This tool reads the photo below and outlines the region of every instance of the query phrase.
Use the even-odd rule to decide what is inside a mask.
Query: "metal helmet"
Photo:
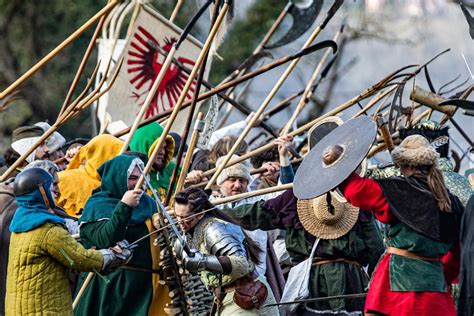
[[[31,168],[26,170],[25,170],[18,174],[15,179],[14,184],[14,192],[15,196],[19,196],[27,194],[32,192],[38,189],[40,185],[53,181],[52,176],[48,172],[43,169],[39,168]]]

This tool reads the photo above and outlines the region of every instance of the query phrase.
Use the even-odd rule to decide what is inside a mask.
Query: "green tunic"
[[[441,261],[436,261],[420,260],[391,254],[389,268],[390,274],[390,289],[393,291],[414,291],[418,292],[427,291],[446,292],[447,290],[443,269],[443,265]],[[394,225],[390,225],[387,234],[387,246],[407,250],[418,255],[428,257],[440,257],[447,253],[452,246],[452,243],[445,243],[434,240],[416,232],[401,222],[398,222]]]
[[[285,230],[285,241],[287,250],[295,264],[309,257],[315,237],[306,232],[300,223],[296,209],[296,198],[293,197],[294,201],[285,203],[280,209],[270,208],[265,205],[265,201],[261,201],[254,204],[246,204],[225,211],[234,218],[246,229],[260,229],[264,230],[281,229]],[[346,235],[334,240],[320,240],[316,253],[317,257],[332,259],[344,258],[350,261],[356,261],[362,266],[368,266],[372,271],[384,249],[381,235],[371,214],[361,211],[359,219],[355,226]],[[324,297],[336,295],[360,293],[364,292],[368,284],[368,276],[359,266],[345,262],[334,262],[320,265],[313,266],[310,277],[310,289],[311,297]],[[332,300],[310,305],[311,308],[321,311],[363,311],[364,300],[360,299],[346,300]]]
[[[120,201],[122,196],[128,189],[128,173],[133,169],[133,165],[141,162],[134,156],[118,156],[102,165],[98,170],[102,180],[100,191],[93,194],[86,204],[80,220],[81,225],[80,230],[81,239],[86,247],[106,248],[115,246],[117,242],[125,239],[132,242],[149,233],[149,228],[147,224],[152,216],[156,211],[156,204],[148,195],[142,195],[138,207],[132,208]],[[156,275],[151,272],[152,268],[156,268],[155,259],[159,250],[150,248],[150,238],[139,242],[130,262],[126,265],[131,268],[121,267],[115,271],[104,276],[95,274],[83,295],[75,311],[76,315],[146,315],[157,306],[157,299],[161,294],[166,295],[160,298],[164,305],[168,293],[167,287],[161,286],[158,290],[153,286],[157,284]],[[79,290],[87,275],[83,273],[80,277]]]
[[[131,271],[120,268],[115,271],[102,277],[95,274],[75,310],[75,315],[147,315],[152,298],[152,279],[149,273]],[[133,210],[125,204],[119,202],[114,211],[114,215],[109,220],[87,223],[81,227],[81,239],[86,247],[107,248],[114,245],[119,241],[124,239],[133,241],[147,234],[148,230],[144,223],[133,226],[127,226]],[[131,266],[151,269],[152,260],[148,241],[142,241],[137,247],[131,260],[127,265]],[[86,272],[80,275],[78,290],[87,276]]]

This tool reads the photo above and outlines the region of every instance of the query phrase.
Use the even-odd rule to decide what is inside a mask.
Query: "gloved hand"
[[[104,249],[98,250],[102,253],[104,260],[101,272],[105,273],[109,273],[113,271],[120,266],[128,263],[131,259],[133,254],[133,250],[137,245],[130,247],[128,241],[123,240],[119,242],[118,241],[117,245],[108,249]]]
[[[216,273],[223,273],[223,268],[216,256],[212,255],[206,255],[195,249],[190,249],[191,253],[189,256],[184,250],[179,240],[175,240],[174,244],[173,249],[178,258],[182,260],[184,266],[188,271],[193,272],[200,272],[205,270]]]

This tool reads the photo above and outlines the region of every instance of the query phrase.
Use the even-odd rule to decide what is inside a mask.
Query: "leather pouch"
[[[262,282],[258,280],[254,280],[250,277],[247,276],[240,279],[237,282],[233,299],[236,304],[240,307],[246,310],[250,310],[255,308],[258,309],[263,305],[267,298],[268,294],[268,290],[266,286]]]

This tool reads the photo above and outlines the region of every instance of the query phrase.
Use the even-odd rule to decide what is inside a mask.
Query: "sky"
[[[342,57],[341,64],[346,64],[355,59],[356,63],[345,72],[337,83],[334,94],[327,111],[350,99],[395,70],[409,64],[422,64],[449,47],[450,51],[439,58],[429,66],[429,72],[436,90],[449,81],[459,75],[458,84],[469,78],[464,87],[474,83],[462,55],[464,55],[469,66],[474,72],[474,41],[470,38],[468,25],[458,4],[452,1],[442,0],[383,0],[346,1],[316,41],[331,39],[346,16],[348,28],[370,35],[348,44]],[[304,88],[304,84],[310,77],[321,56],[316,54],[302,59],[297,68],[282,86],[269,107],[291,94]],[[250,86],[245,99],[256,111],[271,89],[286,68],[281,67],[256,78]],[[314,25],[296,41],[283,47],[272,50],[275,59],[296,51],[301,47],[314,29],[322,20],[332,1],[325,1],[323,8]],[[454,127],[450,127],[450,134],[452,138],[451,148],[461,156],[469,147],[467,143]],[[464,115],[459,110],[454,118],[465,130],[470,137],[474,140],[474,117]],[[286,122],[297,103],[290,108],[270,120],[272,124],[279,127]],[[243,17],[251,1],[237,1],[237,18]],[[429,90],[423,72],[415,78],[416,85],[424,89]],[[461,163],[461,171],[474,167],[474,154]],[[413,81],[406,85],[403,106],[411,105],[408,97],[412,89]],[[377,155],[373,163],[390,160],[387,154]],[[347,119],[360,109],[354,108],[343,113],[342,118]],[[290,28],[291,18],[287,18],[281,28]],[[236,114],[231,117],[231,122],[242,119],[242,115]],[[435,113],[431,118],[439,120],[442,115]],[[304,118],[307,113],[303,112],[299,117]]]

